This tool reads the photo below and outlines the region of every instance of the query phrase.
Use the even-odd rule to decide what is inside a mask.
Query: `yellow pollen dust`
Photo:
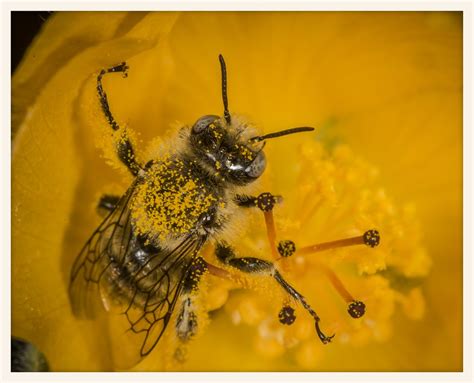
[[[217,127],[214,123],[211,123],[208,128],[209,130],[217,140],[218,140],[222,139],[223,135],[222,133]]]
[[[239,152],[245,159],[249,160],[253,160],[254,156],[254,153],[245,146],[243,145],[237,144],[236,147],[239,151]]]
[[[162,240],[170,236],[174,237],[186,234],[195,229],[199,217],[218,199],[208,191],[199,179],[195,177],[186,165],[179,159],[166,159],[157,164],[152,166],[147,172],[142,183],[138,184],[131,203],[131,212],[136,231],[141,234],[145,234]]]
[[[95,138],[95,142],[97,147],[102,149],[104,157],[109,165],[128,175],[129,172],[117,156],[117,147],[129,143],[134,146],[137,147],[138,138],[137,134],[134,130],[129,128],[124,125],[124,126],[115,131],[107,130],[108,129],[99,130],[99,132]],[[135,159],[135,155],[129,149],[126,153],[129,159]]]

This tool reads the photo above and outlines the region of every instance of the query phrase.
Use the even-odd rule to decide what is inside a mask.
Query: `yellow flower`
[[[185,347],[178,347],[171,330],[150,356],[137,365],[135,370],[308,370],[313,371],[456,370],[462,369],[462,178],[462,26],[459,12],[403,13],[351,12],[297,13],[119,13],[58,13],[49,20],[13,77],[12,302],[12,334],[33,341],[46,356],[52,371],[112,369],[110,341],[116,334],[104,321],[80,322],[70,312],[67,291],[70,268],[82,245],[100,221],[93,208],[100,193],[123,191],[131,180],[126,171],[110,171],[110,165],[122,169],[114,153],[114,141],[98,103],[95,80],[99,70],[124,61],[130,66],[128,79],[110,75],[104,81],[112,111],[136,142],[139,158],[148,159],[168,134],[206,114],[222,114],[218,54],[223,53],[228,66],[230,113],[242,114],[264,133],[296,126],[315,126],[317,131],[269,141],[265,149],[269,166],[255,192],[270,191],[285,198],[274,210],[278,240],[291,239],[296,243],[297,253],[276,263],[283,276],[302,293],[321,318],[321,326],[326,335],[337,333],[331,344],[323,345],[316,336],[313,320],[301,306],[290,301],[297,320],[289,327],[278,322],[278,315],[286,296],[274,280],[240,275],[229,281],[205,274],[199,304],[202,314],[211,310],[210,321],[204,319],[197,339]],[[244,234],[234,240],[239,254],[272,259],[261,211],[249,211]],[[381,233],[381,245],[373,249],[362,245],[303,255],[297,252],[303,246],[357,236],[374,227]],[[368,312],[355,320],[348,315],[339,280],[354,299],[364,301]],[[178,354],[166,353],[168,345],[179,350]],[[206,247],[206,258],[217,264]]]

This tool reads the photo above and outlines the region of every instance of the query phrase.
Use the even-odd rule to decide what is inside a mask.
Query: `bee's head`
[[[266,161],[262,144],[247,138],[243,131],[228,124],[225,119],[215,115],[207,115],[198,119],[192,128],[190,136],[191,146],[195,154],[229,182],[240,185],[245,185],[257,179],[264,172],[266,165]]]
[[[198,119],[193,126],[190,135],[190,144],[195,155],[217,171],[223,178],[232,183],[240,185],[248,184],[261,176],[266,166],[266,160],[263,150],[265,144],[264,140],[298,132],[315,130],[313,128],[303,127],[290,129],[261,136],[248,137],[242,125],[238,123],[233,123],[228,109],[227,92],[226,67],[223,57],[219,54],[222,76],[222,95],[224,107],[224,116],[220,117],[216,115],[205,115]]]

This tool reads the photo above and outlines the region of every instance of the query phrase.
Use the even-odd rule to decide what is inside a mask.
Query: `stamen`
[[[206,262],[207,270],[210,274],[224,279],[232,279],[232,277],[231,273],[208,262]]]
[[[282,257],[289,257],[294,254],[296,250],[296,246],[294,242],[290,240],[283,240],[279,242],[277,249],[279,253]]]
[[[341,281],[333,271],[328,267],[322,264],[322,268],[328,278],[341,297],[348,303],[355,301],[355,300],[345,287]]]
[[[323,271],[339,294],[349,305],[347,310],[351,317],[356,318],[356,319],[362,317],[365,313],[365,304],[361,301],[356,301],[353,297],[345,287],[342,282],[332,270],[328,267],[324,265],[321,265]]]
[[[327,242],[322,243],[304,247],[298,250],[298,254],[308,254],[337,248],[364,244],[372,248],[378,246],[380,242],[380,233],[376,230],[367,230],[364,234],[360,236]]]
[[[364,244],[372,248],[378,246],[380,242],[380,235],[378,231],[376,230],[369,230],[365,232],[363,236],[364,240]]]
[[[266,192],[261,194],[256,198],[255,203],[258,208],[263,211],[266,225],[267,236],[269,241],[270,248],[274,259],[279,259],[277,252],[276,247],[276,231],[274,219],[272,210],[274,206],[277,202],[280,202],[282,198],[279,196],[275,196],[270,193]]]
[[[280,323],[287,325],[289,325],[293,324],[296,319],[295,310],[290,306],[287,305],[283,307],[279,313],[279,319]]]
[[[210,274],[219,278],[231,281],[235,283],[241,288],[247,289],[251,288],[246,279],[241,276],[242,275],[232,273],[226,270],[212,264],[206,261],[207,270]]]
[[[311,127],[299,127],[295,128],[288,129],[281,131],[267,134],[267,135],[253,137],[248,141],[255,142],[259,142],[268,139],[275,138],[287,135],[301,132],[305,132],[314,131],[315,129]]]
[[[265,212],[267,211],[271,211],[276,203],[281,201],[281,197],[272,195],[271,193],[266,192],[260,194],[255,201],[255,203],[259,209]]]
[[[365,304],[361,301],[355,301],[350,303],[348,309],[348,313],[354,318],[358,318],[362,317],[365,313],[365,308],[366,308]]]

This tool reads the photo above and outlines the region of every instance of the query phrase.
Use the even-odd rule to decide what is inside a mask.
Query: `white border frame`
[[[2,370],[0,380],[7,382],[45,381],[49,382],[68,381],[93,383],[107,381],[131,382],[144,381],[175,382],[193,381],[198,382],[221,381],[240,382],[257,381],[274,383],[290,381],[311,382],[315,381],[344,382],[387,381],[405,383],[413,381],[440,382],[473,382],[472,328],[473,316],[473,250],[473,239],[468,235],[473,233],[474,204],[471,198],[474,194],[473,181],[474,157],[474,138],[472,122],[472,51],[473,39],[472,6],[471,1],[437,1],[419,0],[410,2],[402,1],[359,1],[355,0],[318,2],[309,0],[286,1],[250,0],[234,1],[206,0],[135,2],[106,0],[96,1],[9,1],[1,0],[1,32],[0,45],[3,58],[0,62],[1,118],[3,125],[1,129],[0,151],[2,182],[0,190],[1,222],[2,266],[1,270],[2,284],[2,311],[0,315],[0,325],[2,337],[0,364]],[[265,10],[294,11],[304,10],[313,11],[360,11],[364,10],[383,11],[403,10],[408,11],[463,11],[463,202],[463,236],[464,240],[463,253],[463,372],[455,373],[342,373],[338,372],[324,373],[315,372],[267,373],[86,373],[10,373],[11,298],[11,132],[11,78],[11,35],[10,12],[17,10],[48,10],[57,11],[92,10],[101,11],[136,10],[150,10],[161,11],[172,10],[231,11],[238,10],[261,11]]]

